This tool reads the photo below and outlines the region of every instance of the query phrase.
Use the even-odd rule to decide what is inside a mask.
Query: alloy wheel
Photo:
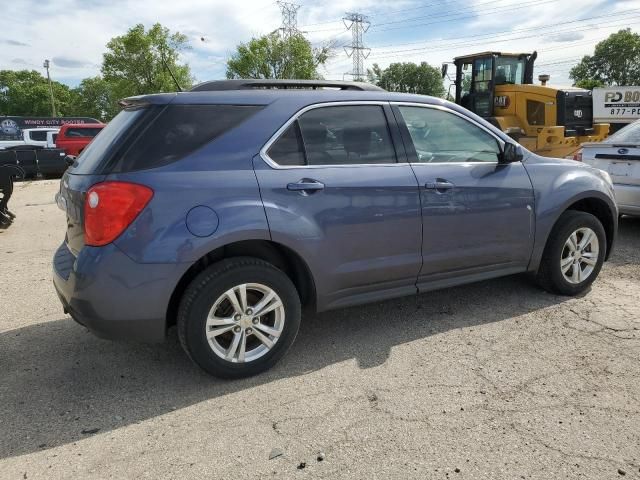
[[[561,271],[566,281],[572,284],[578,284],[590,277],[597,263],[599,255],[599,242],[596,233],[590,228],[584,227],[576,230],[570,235],[566,241],[561,255],[560,264]]]

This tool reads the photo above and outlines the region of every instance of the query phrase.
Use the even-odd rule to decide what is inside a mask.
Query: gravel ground
[[[18,183],[12,204],[18,220],[0,236],[0,477],[4,479],[109,478],[182,478],[473,479],[640,478],[640,219],[622,218],[617,250],[588,294],[574,299],[541,293],[526,277],[517,276],[366,306],[305,317],[294,348],[276,368],[258,377],[234,382],[211,379],[188,361],[172,331],[166,344],[145,345],[100,341],[63,314],[51,283],[51,256],[64,235],[65,219],[52,200],[58,182]]]

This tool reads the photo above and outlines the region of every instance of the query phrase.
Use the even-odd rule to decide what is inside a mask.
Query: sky
[[[365,61],[365,68],[377,63],[382,67],[398,61],[425,62],[438,67],[456,56],[490,50],[517,52],[539,51],[535,75],[546,73],[551,74],[551,84],[570,85],[569,70],[584,54],[591,54],[596,43],[622,28],[630,27],[633,31],[640,32],[640,0],[428,0],[399,0],[388,2],[376,0],[343,0],[339,2],[300,0],[297,15],[298,27],[315,46],[334,44],[333,56],[320,72],[326,79],[350,79],[345,73],[353,71],[352,61],[343,48],[352,42],[352,33],[342,19],[348,11],[367,15],[369,25],[363,40],[369,54]],[[280,28],[283,19],[278,4],[270,0],[246,0],[239,2],[224,0],[22,0],[4,3],[0,7],[0,69],[35,69],[44,73],[43,60],[51,59],[51,78],[75,87],[83,78],[98,75],[106,43],[113,37],[124,34],[131,25],[139,23],[150,26],[156,22],[188,36],[190,49],[182,54],[181,60],[190,65],[192,72],[198,81],[224,78],[226,62],[238,44]]]

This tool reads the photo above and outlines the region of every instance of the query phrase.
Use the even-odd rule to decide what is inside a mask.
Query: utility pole
[[[344,49],[348,56],[353,59],[353,71],[345,74],[351,75],[354,81],[363,81],[365,73],[364,64],[364,60],[370,55],[370,48],[365,47],[363,41],[363,34],[367,32],[370,26],[370,22],[367,16],[359,13],[347,13],[343,20],[347,30],[352,30],[352,44]]]
[[[50,65],[50,61],[47,59],[45,59],[43,65],[44,68],[46,69],[48,82],[49,86],[51,105],[52,111],[52,117],[56,117],[55,103],[54,98],[53,90],[49,70]]]
[[[290,38],[290,37],[299,33],[297,26],[297,13],[301,6],[297,4],[283,1],[278,1],[277,3],[280,8],[282,16],[282,24],[281,29],[282,35],[285,40]]]

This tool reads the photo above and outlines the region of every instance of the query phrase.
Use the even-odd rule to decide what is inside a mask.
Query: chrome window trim
[[[309,105],[299,110],[277,130],[261,149],[259,154],[263,161],[272,168],[278,170],[301,169],[334,168],[369,167],[394,167],[401,166],[408,167],[409,163],[400,161],[392,163],[375,163],[353,164],[336,164],[314,165],[280,165],[271,158],[267,153],[269,149],[289,127],[296,120],[305,113],[311,110],[320,108],[340,106],[356,106],[377,105],[383,107],[391,103],[387,101],[344,101],[326,102]],[[397,155],[398,151],[394,144],[394,149]]]
[[[503,149],[506,142],[485,126],[461,113],[447,107],[439,105],[427,104],[412,102],[393,101],[389,103],[393,106],[404,106],[434,109],[453,114],[475,126],[478,127],[487,133],[496,140],[500,148]],[[481,161],[467,162],[408,162],[412,165],[474,165],[478,164],[487,165],[499,164],[498,160],[494,161],[488,162]]]
[[[411,165],[488,165],[499,164],[498,160],[491,162],[476,161],[472,162],[404,162],[400,161],[391,163],[342,164],[310,165],[280,165],[271,158],[267,153],[269,149],[289,127],[296,120],[305,113],[313,109],[337,106],[377,105],[382,107],[386,105],[393,106],[407,106],[440,110],[457,116],[483,130],[495,139],[500,147],[504,148],[506,142],[485,126],[467,116],[445,106],[425,103],[396,101],[364,101],[343,101],[325,102],[309,105],[299,110],[280,127],[270,138],[260,150],[259,155],[267,165],[274,169],[282,170],[297,169],[335,168],[368,167],[376,166],[383,167],[393,167]]]

